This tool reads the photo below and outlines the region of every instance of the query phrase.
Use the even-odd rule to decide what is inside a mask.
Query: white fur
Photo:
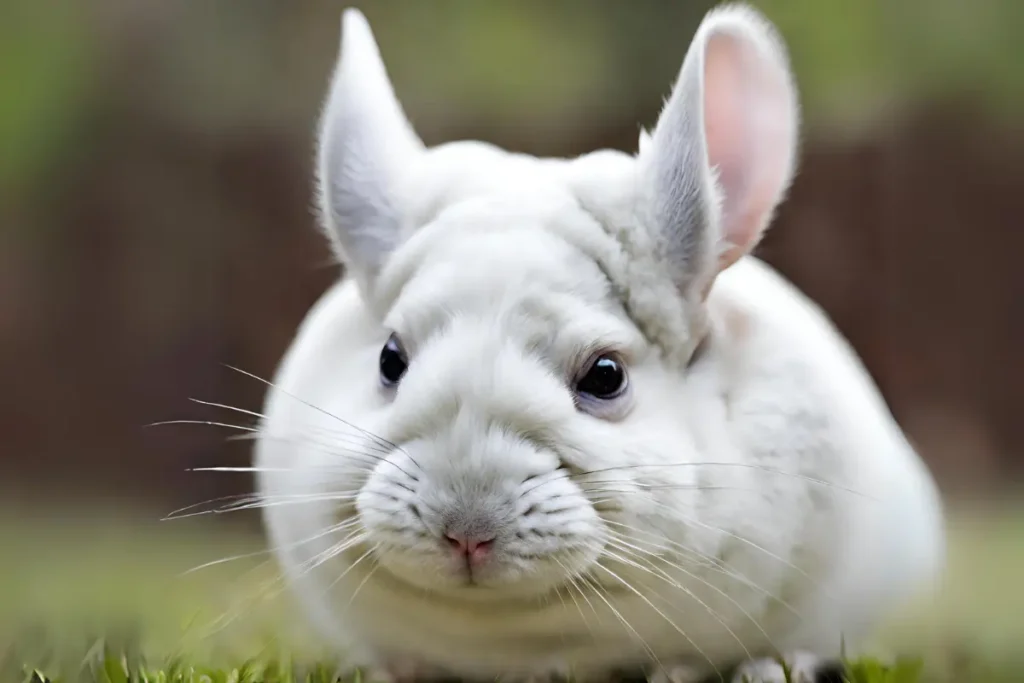
[[[894,606],[936,578],[943,557],[943,523],[938,491],[857,358],[818,308],[765,264],[749,256],[794,174],[797,138],[796,96],[781,42],[761,15],[737,5],[710,12],[698,30],[666,109],[636,156],[604,150],[572,160],[534,159],[470,141],[425,148],[402,116],[365,18],[346,10],[341,58],[323,116],[319,169],[325,229],[352,274],[327,292],[305,319],[269,391],[256,459],[267,528],[281,564],[310,615],[352,663],[469,676],[538,675],[569,669],[594,679],[619,666],[685,666],[704,673],[747,659],[797,651],[835,657],[843,640],[852,647]],[[618,352],[628,369],[631,390],[607,416],[594,417],[573,400],[572,381],[592,352]],[[442,541],[443,525],[481,523],[498,535],[492,560],[468,581]],[[410,367],[396,389],[379,385],[377,358],[391,331],[399,333]],[[352,530],[360,541],[324,559]],[[346,532],[324,533],[345,520]]]

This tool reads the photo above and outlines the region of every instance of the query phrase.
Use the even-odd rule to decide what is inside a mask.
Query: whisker
[[[611,603],[602,593],[600,583],[581,575],[577,577],[592,589],[595,595],[601,600],[623,625],[629,631],[636,637],[640,644],[662,672],[667,672],[657,655],[644,638],[639,633]]]
[[[718,673],[714,663],[692,638],[641,592],[605,565],[599,563],[595,566],[609,574],[653,609],[687,641],[712,667]],[[681,590],[703,607],[715,620],[719,622],[741,647],[748,659],[753,658],[743,642],[718,614],[691,591],[681,586],[674,586]],[[642,570],[646,569],[640,564],[610,553],[606,550],[607,555],[618,561]]]
[[[382,464],[389,464],[414,482],[418,482],[419,478],[391,459],[380,454],[360,452],[352,449],[337,449],[335,445],[309,440],[314,445],[319,446],[321,451],[333,456],[351,458],[358,464],[364,461],[356,460],[354,456],[360,456],[369,458]],[[290,441],[299,444],[303,443],[299,438],[269,434],[259,435],[248,435],[243,436],[249,439],[278,440],[286,443]],[[408,458],[417,469],[418,463],[414,459]]]
[[[282,592],[287,585],[287,579],[282,573],[274,578],[262,583],[258,588],[256,595],[245,600],[249,607],[244,604],[228,610],[212,622],[206,630],[205,637],[209,637],[226,628],[258,603],[274,598]],[[278,548],[292,547],[310,542],[315,539],[350,526],[359,520],[349,520],[328,528],[310,537],[295,543],[278,546]],[[195,568],[187,573],[209,566],[248,556],[254,556],[276,550],[272,548],[265,551],[226,558]],[[244,574],[243,577],[271,561],[266,560]],[[351,531],[346,537],[351,537]]]
[[[351,548],[364,542],[369,536],[359,528],[349,533],[344,540],[327,549],[302,565],[309,565],[301,568],[303,572],[299,575],[304,576],[314,571],[327,562],[339,556]]]
[[[732,596],[700,575],[690,571],[678,563],[666,558],[656,558],[672,568],[683,573],[706,586],[720,595],[740,610],[743,615],[748,618],[763,636],[768,644],[775,650],[779,649],[759,621],[755,618]],[[707,568],[719,571],[727,576],[738,580],[745,585],[757,591],[765,597],[778,603],[789,610],[797,619],[802,619],[802,615],[794,608],[785,601],[776,597],[770,592],[751,581],[744,576],[727,570],[715,564],[711,564]],[[666,581],[672,578],[662,570],[658,569]],[[642,549],[637,548],[637,552],[646,552]],[[673,584],[677,583],[673,579]]]
[[[594,607],[576,583],[575,578],[565,564],[558,559],[554,558],[555,563],[563,570],[568,579],[566,586],[569,596],[576,607],[583,622],[588,631],[593,633],[593,629],[573,591],[573,587],[584,597],[596,617],[597,613]]]
[[[363,540],[362,538],[353,538],[360,533],[358,528],[347,533],[344,540],[322,552],[318,553],[308,560],[300,564],[303,576],[348,547]],[[275,578],[263,583],[256,597],[252,602],[266,601],[279,595],[287,588],[288,580],[284,574],[280,574]],[[331,527],[299,542],[283,545],[278,548],[290,547],[304,544],[335,531],[339,531],[354,525],[358,527],[359,523],[358,518],[354,518]],[[215,628],[209,635],[225,628],[240,617],[245,611],[244,607],[237,610],[234,614],[226,613],[219,619],[214,621],[215,626],[218,621],[222,622],[219,628]],[[331,552],[340,546],[343,546],[338,553]]]
[[[354,590],[343,612],[346,612],[351,606],[362,589],[376,572],[379,568],[380,564],[375,562],[372,568]],[[379,549],[380,545],[379,544],[374,546],[369,552],[374,552]]]
[[[568,611],[568,606],[561,592],[561,586],[556,586],[554,593],[558,599],[562,607],[563,611]],[[546,599],[546,593],[541,596],[542,601]]]
[[[329,584],[322,597],[326,598],[330,592],[345,576],[359,565],[362,561],[376,552],[379,548],[381,544],[376,544],[367,550],[358,558],[353,562],[338,576]],[[349,607],[354,598],[354,594],[350,598]],[[359,584],[360,589],[365,582],[364,577],[364,581]],[[375,566],[371,573],[376,570]]]
[[[570,478],[568,472],[564,470],[559,470],[553,475],[545,479],[522,491],[519,496],[519,499],[521,499],[530,493],[550,483]]]
[[[353,440],[353,435],[348,433],[335,431],[324,427],[313,425],[307,425],[304,429],[314,433],[318,432],[325,436],[338,440],[342,437],[346,437],[351,440],[342,442],[362,446],[372,446],[378,454],[385,455],[393,450],[376,443],[366,444],[361,440]],[[189,398],[190,401],[205,406],[223,409],[264,420],[268,419],[265,415],[258,412],[226,404],[208,401],[195,398]],[[262,430],[260,428],[256,428],[257,433]]]
[[[642,565],[638,562],[634,565],[639,569],[660,578],[674,588],[683,591],[709,612],[730,634],[740,645],[749,659],[753,658],[743,642],[714,610],[703,602],[697,595],[683,586],[664,571],[654,567],[653,562],[648,562],[650,566]],[[666,563],[716,592],[736,607],[761,633],[772,647],[777,650],[772,640],[758,620],[753,617],[737,600],[710,582],[674,563],[666,562]],[[613,539],[609,539],[620,551],[627,552],[638,560],[642,560],[641,551],[634,546],[623,545]]]
[[[380,460],[386,459],[379,453],[361,452],[350,449],[345,449],[336,452],[331,449],[335,448],[335,443],[327,443],[303,436],[270,435],[262,428],[210,420],[186,419],[178,419],[149,423],[146,427],[181,425],[194,425],[219,427],[244,432],[245,434],[228,437],[228,440],[252,440],[275,439],[285,441],[291,441],[321,446],[327,453],[336,455],[355,454]]]
[[[225,438],[227,442],[272,440],[285,442],[292,441],[296,443],[309,443],[321,446],[323,451],[329,454],[342,456],[352,453],[363,455],[378,460],[384,460],[392,451],[384,449],[372,443],[366,443],[348,435],[335,433],[325,429],[316,429],[307,425],[304,429],[314,433],[320,432],[329,441],[316,439],[309,436],[300,435],[272,434],[260,428],[253,429],[252,433],[234,434]],[[349,437],[344,439],[340,437]]]
[[[298,494],[271,496],[264,497],[260,494],[251,494],[240,497],[236,500],[216,508],[190,511],[201,506],[216,502],[233,496],[228,496],[190,505],[175,511],[163,517],[161,521],[170,521],[211,514],[223,514],[231,512],[322,502],[349,502],[358,499],[359,493],[346,493],[342,494]]]
[[[259,494],[233,494],[231,495],[221,496],[204,501],[190,504],[174,510],[162,517],[160,521],[169,521],[175,519],[187,517],[193,515],[190,511],[201,506],[217,503],[222,501],[243,500],[249,500]],[[193,513],[197,515],[202,513]]]
[[[269,439],[275,439],[307,445],[318,446],[327,454],[346,457],[361,456],[391,465],[414,481],[419,481],[417,477],[392,460],[377,453],[358,452],[351,449],[337,450],[335,444],[329,444],[305,437],[274,436],[264,432],[259,428],[215,421],[185,419],[187,420],[174,420],[151,423],[147,427],[186,424],[212,426],[226,428],[244,432],[246,437],[254,440]],[[292,470],[261,470],[251,469],[247,470],[239,469],[230,470],[226,469],[195,468],[188,471],[233,471],[237,472],[248,471],[294,471]],[[402,449],[396,449],[407,457],[420,470],[418,463]]]
[[[188,397],[189,401],[197,404],[209,407],[219,408],[261,419],[267,418],[264,414],[254,411],[234,406],[204,400],[192,397]]]
[[[399,445],[342,418],[286,390],[275,383],[250,372],[229,364],[223,364],[226,368],[257,381],[291,399],[365,436],[385,451],[397,451],[406,456],[418,469],[422,469],[413,457]],[[217,403],[192,399],[198,403],[235,411],[265,420],[265,416],[257,412]],[[181,424],[183,421],[168,421],[151,425],[164,424]],[[227,427],[227,424],[210,421],[204,424],[218,425]],[[259,432],[255,428],[246,431]],[[203,424],[202,420],[193,422]],[[240,429],[237,425],[231,428]]]
[[[204,467],[186,468],[186,472],[222,472],[245,473],[293,472],[302,471],[303,468],[293,467],[289,468],[279,467],[245,466],[212,466],[210,467]],[[316,468],[319,469],[328,469],[326,468]]]
[[[329,444],[306,437],[271,435],[267,433],[261,428],[209,420],[187,419],[179,419],[155,422],[144,426],[148,427],[182,425],[195,425],[220,427],[245,432],[243,436],[247,440],[276,439],[286,441],[290,440],[299,443],[304,443],[322,446],[326,453],[339,455],[352,454],[361,455],[379,460],[386,460],[382,455],[375,453],[361,452],[348,449],[336,452],[332,450],[335,444]],[[228,439],[239,439],[237,435]]]
[[[225,364],[226,367],[241,374],[260,382],[269,387],[324,415],[356,430],[368,437],[393,450],[402,450],[398,445],[353,424],[287,391],[270,381],[231,365]]]
[[[257,588],[256,595],[244,599],[241,606],[237,605],[233,608],[230,608],[221,615],[212,621],[203,631],[203,637],[208,638],[213,636],[222,631],[240,618],[246,610],[245,604],[249,604],[251,609],[257,603],[274,596],[270,594],[270,590],[279,579],[275,579],[268,582],[264,582]]]
[[[214,426],[255,433],[259,433],[261,430],[257,428],[210,420],[186,419],[177,419],[175,420],[169,420],[154,422],[143,426],[147,428],[160,426],[183,425],[197,425]]]
[[[820,582],[798,566],[763,547],[755,542],[740,535],[717,526],[707,524],[687,515],[681,513],[678,509],[659,501],[650,501],[655,505],[669,511],[678,517],[684,522],[724,535],[746,545],[785,566],[798,574],[809,582],[815,589],[823,591],[823,595],[828,599],[835,600],[834,596],[828,593]]]
[[[647,491],[666,490],[721,491],[734,491],[752,493],[763,493],[759,490],[745,487],[718,485],[688,484],[677,484],[652,485],[635,482],[618,482],[624,484],[628,484],[635,487],[631,489],[617,489],[607,488],[601,489],[581,488],[583,493],[642,493]],[[609,484],[617,482],[602,482]]]
[[[294,548],[306,544],[330,534],[345,530],[354,523],[354,520],[348,520],[338,524],[329,526],[324,530],[312,536],[296,542],[268,548],[263,550],[250,552],[227,557],[205,563],[187,570],[180,575],[184,576],[211,567],[226,563],[243,559],[247,559],[275,553],[286,548]]]
[[[645,463],[610,467],[576,473],[568,475],[571,480],[604,472],[646,468],[697,467],[703,468],[710,467],[732,467],[752,469],[768,473],[791,477],[822,486],[839,490],[859,496],[877,500],[876,498],[865,493],[825,480],[800,473],[790,472],[765,465],[754,463],[720,462],[712,462],[697,461],[693,462],[665,463]]]
[[[360,520],[356,517],[330,526],[319,532],[300,541],[282,545],[259,552],[240,555],[210,562],[185,572],[187,574],[203,568],[246,557],[252,557],[286,548],[299,546],[335,532],[349,530],[341,542],[316,555],[300,565],[304,575],[337,554],[333,551],[340,546],[342,552],[348,547],[364,540],[359,535]],[[277,577],[261,584],[255,597],[246,600],[250,607],[241,606],[227,611],[211,623],[204,636],[209,637],[224,629],[239,618],[256,604],[276,597],[287,587],[288,581],[286,575],[280,574]],[[270,560],[260,564],[266,565]],[[353,531],[350,527],[356,527]]]
[[[742,583],[785,608],[798,618],[802,618],[801,613],[789,603],[751,580],[725,563],[704,554],[691,547],[674,540],[661,538],[655,534],[637,529],[629,525],[605,519],[604,523],[622,527],[634,534],[641,533],[663,542],[668,545],[657,544],[657,548],[662,551],[675,552],[682,552],[697,561],[697,567],[717,572]],[[681,571],[687,572],[682,566],[662,556],[660,560]],[[613,530],[609,530],[622,543],[622,534]],[[636,548],[641,552],[653,555],[650,551]],[[700,576],[694,576],[698,580],[704,581]]]
[[[698,550],[674,540],[663,538],[653,533],[644,531],[623,523],[616,522],[612,520],[602,520],[607,524],[621,527],[634,534],[643,534],[659,542],[655,543],[646,541],[662,552],[683,553],[690,559],[694,560],[702,566],[708,568],[715,566],[711,559]],[[626,543],[627,535],[614,529],[607,530],[611,536]]]

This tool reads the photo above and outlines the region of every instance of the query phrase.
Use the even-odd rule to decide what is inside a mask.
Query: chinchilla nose
[[[442,528],[443,541],[454,551],[471,559],[482,559],[494,549],[500,534],[501,525],[494,510],[488,510],[484,506],[458,507],[454,506],[444,514]]]
[[[495,536],[469,535],[451,531],[445,531],[444,535],[452,550],[459,556],[464,556],[472,563],[482,562],[489,555],[495,540]]]

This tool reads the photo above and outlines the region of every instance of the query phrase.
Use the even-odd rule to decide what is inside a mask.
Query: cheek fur
[[[520,494],[517,516],[509,544],[510,553],[544,562],[546,558],[557,559],[566,570],[579,573],[599,552],[604,543],[605,531],[599,515],[580,487],[570,480],[568,475],[562,469],[540,485],[528,485]]]
[[[388,547],[412,549],[423,549],[437,532],[426,524],[423,504],[418,493],[421,484],[422,476],[411,459],[406,456],[399,462],[399,454],[395,453],[379,462],[369,474],[356,499],[356,506],[363,525],[370,536],[371,543],[379,543]]]

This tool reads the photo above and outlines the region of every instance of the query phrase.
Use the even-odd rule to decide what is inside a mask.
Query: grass
[[[248,530],[188,521],[127,523],[124,515],[26,520],[12,512],[0,515],[0,660],[0,683],[325,683],[336,680],[333,663],[292,611],[268,555],[249,556],[189,573],[184,572],[211,560],[260,551],[262,538]],[[949,576],[938,601],[906,611],[878,634],[878,650],[889,664],[870,658],[847,663],[851,683],[1016,683],[1024,680],[1024,592],[1024,512],[959,515],[952,526]]]

